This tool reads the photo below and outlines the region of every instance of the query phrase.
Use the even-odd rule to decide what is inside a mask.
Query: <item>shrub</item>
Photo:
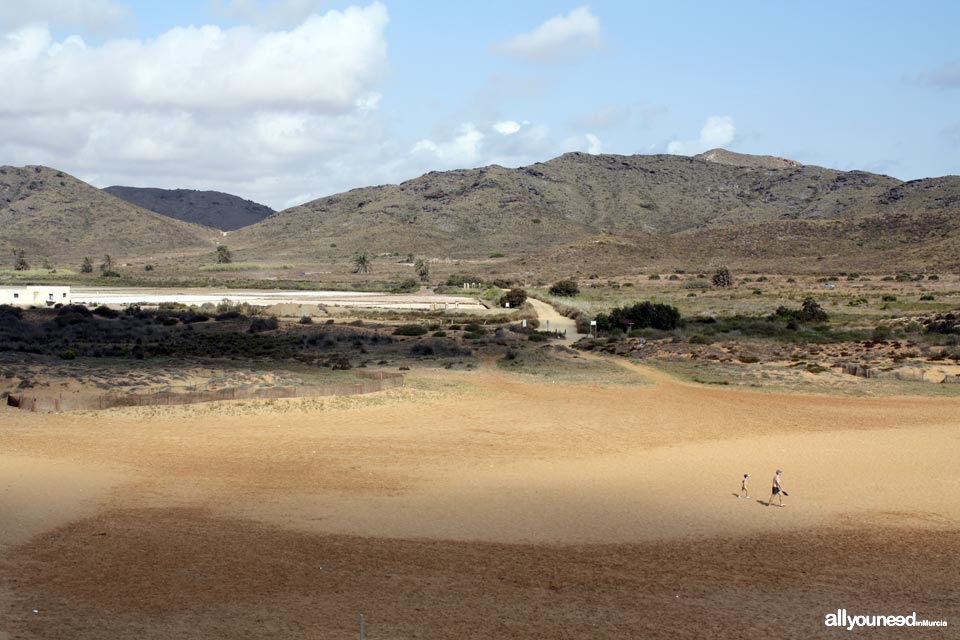
[[[390,289],[390,293],[405,293],[418,291],[420,287],[420,284],[418,280],[413,278],[409,278],[393,285]]]
[[[652,274],[647,278],[650,280],[660,280],[661,278],[662,277],[658,274]]]
[[[146,272],[150,272],[154,270],[155,268],[156,267],[152,264],[147,264],[143,267]]]
[[[528,336],[528,340],[532,342],[545,342],[548,340],[548,336],[544,334],[540,333],[533,333]]]
[[[784,306],[778,307],[771,318],[772,319],[778,318],[804,322],[828,322],[829,316],[823,309],[813,298],[807,297],[803,301],[800,309],[790,309]]]
[[[309,325],[313,324],[313,320],[312,317],[308,316],[305,315],[300,318],[299,323],[303,325]]]
[[[613,331],[628,326],[636,329],[651,328],[667,331],[676,328],[681,324],[680,312],[674,307],[664,304],[656,304],[646,301],[631,306],[614,308],[609,314],[598,314],[596,318],[598,331]]]
[[[871,339],[876,341],[877,340],[888,340],[891,336],[891,331],[889,327],[885,325],[879,325],[875,327],[872,333]]]
[[[265,318],[256,318],[252,321],[248,331],[250,333],[259,333],[274,330],[278,328],[279,324],[276,317],[269,317]]]
[[[568,280],[561,280],[555,283],[550,287],[549,292],[551,295],[563,297],[572,297],[578,295],[580,291],[576,281],[567,279]]]
[[[689,342],[691,344],[699,344],[704,345],[711,344],[712,342],[711,338],[702,334],[697,334],[690,337]]]
[[[59,357],[64,360],[72,360],[76,359],[77,355],[73,350],[65,350],[59,354]]]
[[[463,274],[453,274],[448,277],[445,283],[445,286],[460,287],[467,283],[482,283],[482,281],[479,277]]]
[[[488,257],[492,259],[497,258],[501,258],[505,257],[505,254],[500,252],[496,252],[489,254],[489,256]]]
[[[935,274],[932,274],[926,277],[928,278],[926,279],[936,281],[940,279],[939,275]]]
[[[897,297],[894,295],[887,294],[882,296],[882,301],[886,302],[890,302],[897,301]]]
[[[526,301],[528,296],[526,290],[518,288],[513,288],[501,297],[498,304],[502,307],[506,307],[508,303],[510,308],[517,308],[523,305]]]
[[[393,335],[404,336],[420,336],[425,335],[428,331],[427,327],[419,324],[407,324],[399,326],[393,331]]]
[[[106,318],[115,318],[120,316],[120,312],[104,305],[100,305],[92,311],[96,315]]]
[[[933,301],[935,300],[935,296],[930,294],[925,294],[920,297],[921,302],[922,301]]]
[[[713,285],[717,287],[732,287],[734,283],[734,279],[729,269],[725,267],[722,267],[715,272],[712,278]]]
[[[437,337],[439,338],[448,336],[446,332],[442,330],[438,330],[433,333],[433,337]]]

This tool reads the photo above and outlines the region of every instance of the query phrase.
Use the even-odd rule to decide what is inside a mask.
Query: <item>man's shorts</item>
[[[780,493],[781,489],[778,487],[773,486],[772,491],[773,495],[776,495]]]

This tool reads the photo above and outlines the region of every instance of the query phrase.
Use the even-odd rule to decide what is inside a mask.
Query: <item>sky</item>
[[[280,209],[356,187],[399,182],[430,171],[498,164],[516,168],[568,152],[693,155],[717,146],[745,153],[775,155],[843,170],[859,169],[910,179],[960,173],[960,3],[953,1],[809,1],[663,2],[596,0],[592,2],[391,0],[341,2],[330,0],[0,0],[0,165],[42,164],[64,170],[98,187],[121,185],[222,190]]]

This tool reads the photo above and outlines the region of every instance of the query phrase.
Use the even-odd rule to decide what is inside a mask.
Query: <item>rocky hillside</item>
[[[694,237],[725,238],[753,254],[777,245],[779,237],[799,237],[799,248],[812,251],[803,238],[830,227],[832,234],[848,228],[865,242],[887,246],[892,241],[875,233],[882,229],[926,241],[930,232],[957,221],[952,196],[955,178],[940,178],[915,184],[861,171],[845,172],[793,163],[772,169],[766,160],[730,162],[743,154],[717,154],[722,161],[667,155],[616,156],[573,153],[515,170],[496,166],[428,174],[401,184],[353,190],[280,212],[260,223],[232,234],[229,243],[294,256],[303,251],[322,256],[353,251],[416,253],[439,257],[484,257],[492,253],[532,255],[599,237],[652,238],[655,246],[673,246],[681,253],[695,253],[690,243]],[[902,213],[908,220],[873,222],[872,217]],[[847,242],[827,235],[828,243]],[[818,250],[833,253],[829,246]]]
[[[718,148],[693,156],[697,159],[733,166],[772,169],[782,169],[799,168],[803,165],[796,161],[774,156],[742,154]]]
[[[0,256],[11,256],[14,250],[24,250],[29,264],[38,265],[45,259],[55,266],[78,267],[83,255],[98,259],[108,253],[117,259],[148,259],[154,256],[209,250],[220,233],[211,229],[175,220],[132,205],[58,170],[40,166],[16,167],[3,166],[0,172]]]
[[[234,230],[257,223],[274,213],[269,207],[230,194],[213,191],[201,191],[184,189],[166,190],[168,189],[113,186],[103,190],[109,193],[142,208],[179,220],[227,231]]]

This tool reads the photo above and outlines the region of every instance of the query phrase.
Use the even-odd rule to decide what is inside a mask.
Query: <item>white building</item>
[[[33,306],[52,306],[56,304],[71,304],[71,291],[69,286],[0,286],[0,304],[28,307]]]

